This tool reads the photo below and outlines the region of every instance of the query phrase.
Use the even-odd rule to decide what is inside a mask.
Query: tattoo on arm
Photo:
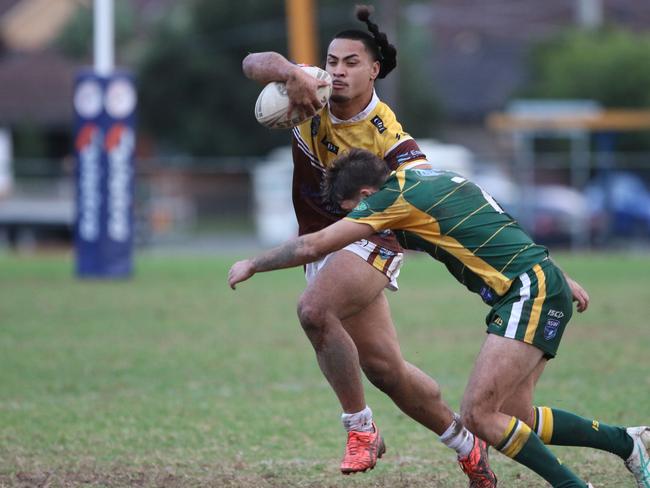
[[[308,263],[313,259],[306,251],[305,240],[303,236],[286,243],[279,247],[265,253],[253,259],[254,268],[258,272],[270,271],[272,270],[286,268]]]
[[[249,78],[264,84],[274,81],[279,81],[286,82],[292,69],[294,66],[280,54],[273,52],[265,52],[263,53],[254,53],[246,57],[243,63],[243,70],[245,75]]]

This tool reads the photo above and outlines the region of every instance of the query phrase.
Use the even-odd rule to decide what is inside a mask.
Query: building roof
[[[62,29],[79,7],[77,0],[23,0],[15,3],[3,12],[0,18],[0,30],[5,46],[13,50],[29,50],[42,49],[52,43],[59,35]]]
[[[81,8],[91,8],[92,0],[0,0],[0,88],[0,125],[30,124],[49,125],[70,125],[72,121],[72,96],[74,80],[81,63],[66,58],[52,47],[53,41],[57,38],[69,19]],[[138,29],[143,30],[166,12],[175,0],[132,0],[132,7],[138,20]]]
[[[0,125],[10,125],[28,123],[47,125],[69,125],[72,120],[72,96],[74,77],[79,66],[54,52],[47,51],[32,53],[10,54],[1,57],[0,69]]]

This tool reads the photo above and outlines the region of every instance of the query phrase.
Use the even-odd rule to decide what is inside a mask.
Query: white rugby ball
[[[256,102],[255,109],[255,115],[258,122],[267,128],[278,129],[284,129],[293,127],[309,119],[311,117],[301,117],[295,109],[291,114],[288,113],[289,101],[285,83],[281,82],[271,82],[263,88]],[[318,88],[317,93],[323,107],[328,101],[332,92],[332,80],[330,75],[325,71],[320,68],[313,66],[301,66],[301,68],[309,74],[320,80],[326,80],[328,85]]]

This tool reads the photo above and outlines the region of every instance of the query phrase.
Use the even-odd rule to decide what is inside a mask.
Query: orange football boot
[[[346,475],[358,472],[364,472],[369,469],[373,469],[377,462],[377,459],[382,457],[386,450],[384,442],[374,422],[372,423],[374,432],[349,431],[345,453],[340,468],[342,473]]]
[[[466,457],[458,459],[460,466],[469,479],[469,488],[496,488],[497,484],[497,480],[496,476],[489,465],[488,454],[488,448],[487,443],[474,435],[474,444],[471,452]]]

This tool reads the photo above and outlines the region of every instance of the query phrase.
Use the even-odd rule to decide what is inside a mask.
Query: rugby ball
[[[296,110],[290,114],[288,113],[289,101],[285,83],[281,82],[271,82],[264,87],[259,95],[255,105],[255,115],[258,122],[267,128],[276,129],[284,129],[293,127],[311,118],[300,117]],[[329,85],[319,87],[317,93],[323,107],[328,101],[332,92],[332,80],[330,75],[325,71],[320,68],[313,66],[301,66],[301,68],[309,74],[320,80],[326,80]]]

